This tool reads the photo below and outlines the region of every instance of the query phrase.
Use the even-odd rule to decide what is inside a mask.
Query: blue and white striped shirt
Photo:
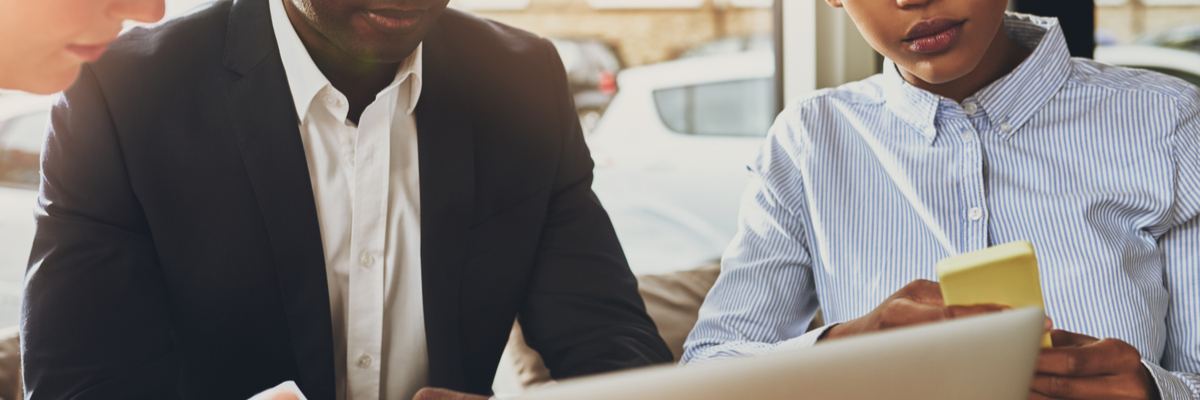
[[[1082,59],[1071,59],[1056,20],[1012,13],[1005,18],[1008,35],[1034,52],[1018,68],[959,104],[907,84],[889,62],[884,74],[813,94],[790,104],[778,118],[760,154],[750,167],[752,179],[742,203],[739,232],[724,256],[722,274],[701,309],[699,322],[686,343],[683,363],[811,345],[817,336],[803,332],[819,306],[829,324],[863,316],[894,292],[915,279],[936,280],[934,264],[948,255],[947,246],[964,253],[1016,240],[1031,241],[1037,252],[1047,312],[1058,328],[1102,338],[1119,338],[1138,348],[1166,399],[1200,399],[1200,94],[1194,86],[1154,72],[1114,67]],[[926,227],[926,220],[944,231],[945,245]],[[922,219],[914,203],[929,211]]]

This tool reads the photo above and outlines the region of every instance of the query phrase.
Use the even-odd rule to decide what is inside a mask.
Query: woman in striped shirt
[[[870,44],[888,59],[882,74],[836,88],[817,91],[790,103],[776,121],[759,157],[751,164],[752,180],[741,209],[739,232],[724,256],[721,275],[700,312],[700,318],[685,347],[684,362],[810,346],[820,340],[998,310],[995,306],[943,307],[933,265],[946,256],[1018,240],[1031,241],[1037,250],[1047,314],[1053,319],[1055,348],[1042,351],[1030,399],[1200,399],[1200,91],[1186,82],[1160,74],[1071,58],[1057,20],[1005,12],[1007,0],[826,0],[846,10]],[[807,334],[803,331],[819,307],[830,325]]]

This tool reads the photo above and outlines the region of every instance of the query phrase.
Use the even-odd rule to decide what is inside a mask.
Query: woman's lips
[[[406,11],[387,9],[381,9],[379,10],[370,10],[364,11],[365,19],[373,26],[379,30],[394,34],[403,34],[411,32],[416,29],[422,18],[424,13],[422,10]]]
[[[67,46],[66,49],[70,52],[86,62],[93,62],[99,59],[105,51],[107,47],[107,44],[90,45],[79,45],[73,44]]]
[[[947,49],[961,33],[965,20],[939,19],[934,19],[920,22],[911,29],[903,41],[907,43],[913,51],[920,53],[935,53]]]

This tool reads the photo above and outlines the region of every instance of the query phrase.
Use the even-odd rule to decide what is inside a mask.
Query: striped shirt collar
[[[1009,12],[1005,18],[1006,33],[1020,45],[1033,49],[1033,53],[1013,71],[979,91],[963,102],[976,102],[995,126],[1008,126],[1007,132],[1002,132],[1004,139],[1011,136],[1058,92],[1068,79],[1071,71],[1070,56],[1063,34],[1057,19]],[[935,123],[942,97],[911,85],[902,78],[892,60],[886,60],[884,65],[883,94],[886,105],[890,111],[918,129],[931,144],[937,135]]]

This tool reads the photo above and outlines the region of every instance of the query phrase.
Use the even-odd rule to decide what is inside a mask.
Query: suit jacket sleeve
[[[90,69],[86,65],[78,82],[66,92],[53,111],[42,160],[43,178],[36,218],[37,226],[26,282],[22,321],[24,379],[29,400],[140,398],[168,399],[177,397],[178,365],[169,324],[168,300],[151,233],[124,166],[121,146],[101,88]]]
[[[558,379],[673,361],[673,357],[646,311],[608,215],[591,189],[593,162],[585,143],[561,61],[550,42],[543,42],[547,61],[555,65],[555,75],[546,78],[555,85],[560,97],[558,112],[562,134],[561,158],[555,178],[532,281],[520,314],[520,321],[529,344],[541,354],[553,377]]]

